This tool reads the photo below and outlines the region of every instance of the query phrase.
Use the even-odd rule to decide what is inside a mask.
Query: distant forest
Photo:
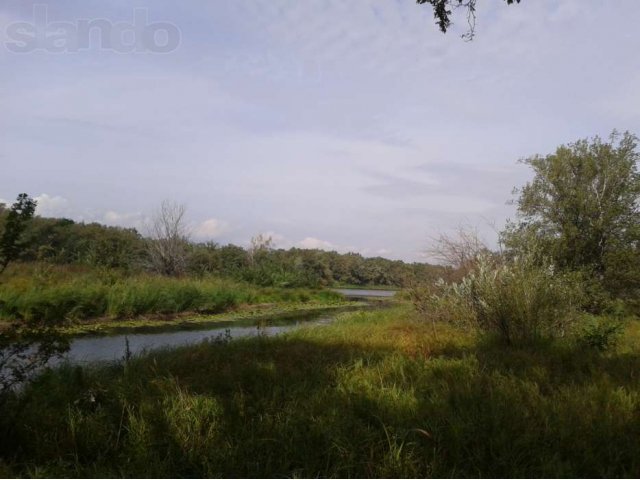
[[[267,238],[247,248],[230,244],[184,242],[184,275],[195,276],[209,275],[236,279],[263,286],[298,287],[316,287],[332,285],[385,286],[404,287],[416,281],[429,280],[442,273],[443,267],[420,263],[410,263],[378,257],[366,258],[357,253],[341,254],[337,252],[294,248],[287,250],[273,248]],[[21,241],[22,245],[17,261],[26,262],[39,261],[62,265],[84,265],[97,268],[120,269],[129,273],[152,272],[157,271],[152,257],[154,240],[146,238],[135,229],[101,225],[97,223],[83,223],[64,218],[35,217],[29,223]],[[7,214],[7,208],[0,205],[0,217]]]

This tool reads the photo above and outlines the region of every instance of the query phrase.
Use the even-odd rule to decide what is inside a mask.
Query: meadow
[[[332,325],[301,329],[279,337],[213,341],[194,346],[155,352],[116,365],[68,366],[45,373],[20,394],[7,398],[0,421],[0,476],[107,477],[520,477],[637,477],[640,473],[637,441],[640,436],[640,349],[640,323],[629,319],[619,345],[604,352],[586,348],[572,336],[519,347],[508,346],[493,337],[439,323],[434,326],[424,321],[406,304],[388,310],[340,314]]]

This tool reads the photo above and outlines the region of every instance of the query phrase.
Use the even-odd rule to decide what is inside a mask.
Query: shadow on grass
[[[622,352],[614,348],[606,352],[600,352],[592,348],[585,347],[570,339],[556,340],[543,340],[527,345],[508,345],[492,336],[481,337],[472,345],[463,346],[446,344],[432,353],[450,358],[464,358],[470,356],[476,358],[481,368],[486,371],[512,375],[522,379],[535,379],[540,385],[554,388],[566,385],[590,384],[595,380],[605,380],[618,387],[636,389],[640,383],[640,354],[633,352]]]
[[[640,438],[640,389],[635,378],[640,362],[638,355],[597,355],[556,343],[518,350],[490,342],[415,342],[409,350],[393,346],[394,342],[368,342],[292,336],[207,344],[147,355],[122,366],[93,369],[68,367],[44,375],[19,399],[12,399],[6,408],[15,413],[9,425],[5,419],[0,438],[1,457],[15,475],[87,476],[347,477],[506,476],[638,476],[637,442]],[[404,338],[425,333],[407,323],[401,332]],[[388,329],[380,331],[383,338],[398,334]],[[412,348],[417,345],[429,353],[421,356]]]

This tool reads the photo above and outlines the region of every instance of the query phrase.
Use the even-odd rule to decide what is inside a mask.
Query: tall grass
[[[283,337],[218,342],[150,354],[121,365],[94,367],[69,367],[47,373],[20,395],[9,399],[0,418],[0,472],[8,476],[203,477],[637,477],[640,473],[637,444],[640,433],[640,386],[635,375],[640,368],[640,326],[630,323],[621,346],[605,355],[584,350],[565,339],[533,348],[514,348],[486,341],[441,323],[434,337],[430,326],[415,320],[406,308],[385,312],[346,314],[332,326],[303,329]]]
[[[188,311],[215,313],[226,311],[242,304],[264,302],[303,302],[313,300],[334,301],[342,297],[334,292],[319,292],[302,289],[272,289],[259,288],[243,283],[213,278],[173,278],[149,275],[126,276],[112,270],[76,272],[66,273],[58,269],[42,273],[16,274],[0,285],[0,318],[55,322],[67,319],[86,319],[104,316],[115,318],[126,318],[146,314],[172,314]]]

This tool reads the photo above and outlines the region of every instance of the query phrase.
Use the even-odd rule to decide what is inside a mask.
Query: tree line
[[[92,267],[124,270],[129,273],[151,272],[172,276],[217,276],[246,281],[262,286],[297,287],[314,287],[336,285],[380,286],[401,287],[415,281],[426,281],[441,273],[442,267],[421,263],[410,263],[378,257],[366,258],[360,254],[295,248],[285,249],[275,248],[268,238],[256,236],[249,247],[211,242],[192,242],[183,228],[184,207],[165,201],[154,219],[148,235],[144,236],[135,229],[80,222],[65,218],[48,218],[36,216],[24,224],[20,237],[19,247],[13,254],[13,260],[19,262],[45,262],[62,265],[86,265]],[[0,204],[0,225],[6,225],[12,215],[9,207]]]

